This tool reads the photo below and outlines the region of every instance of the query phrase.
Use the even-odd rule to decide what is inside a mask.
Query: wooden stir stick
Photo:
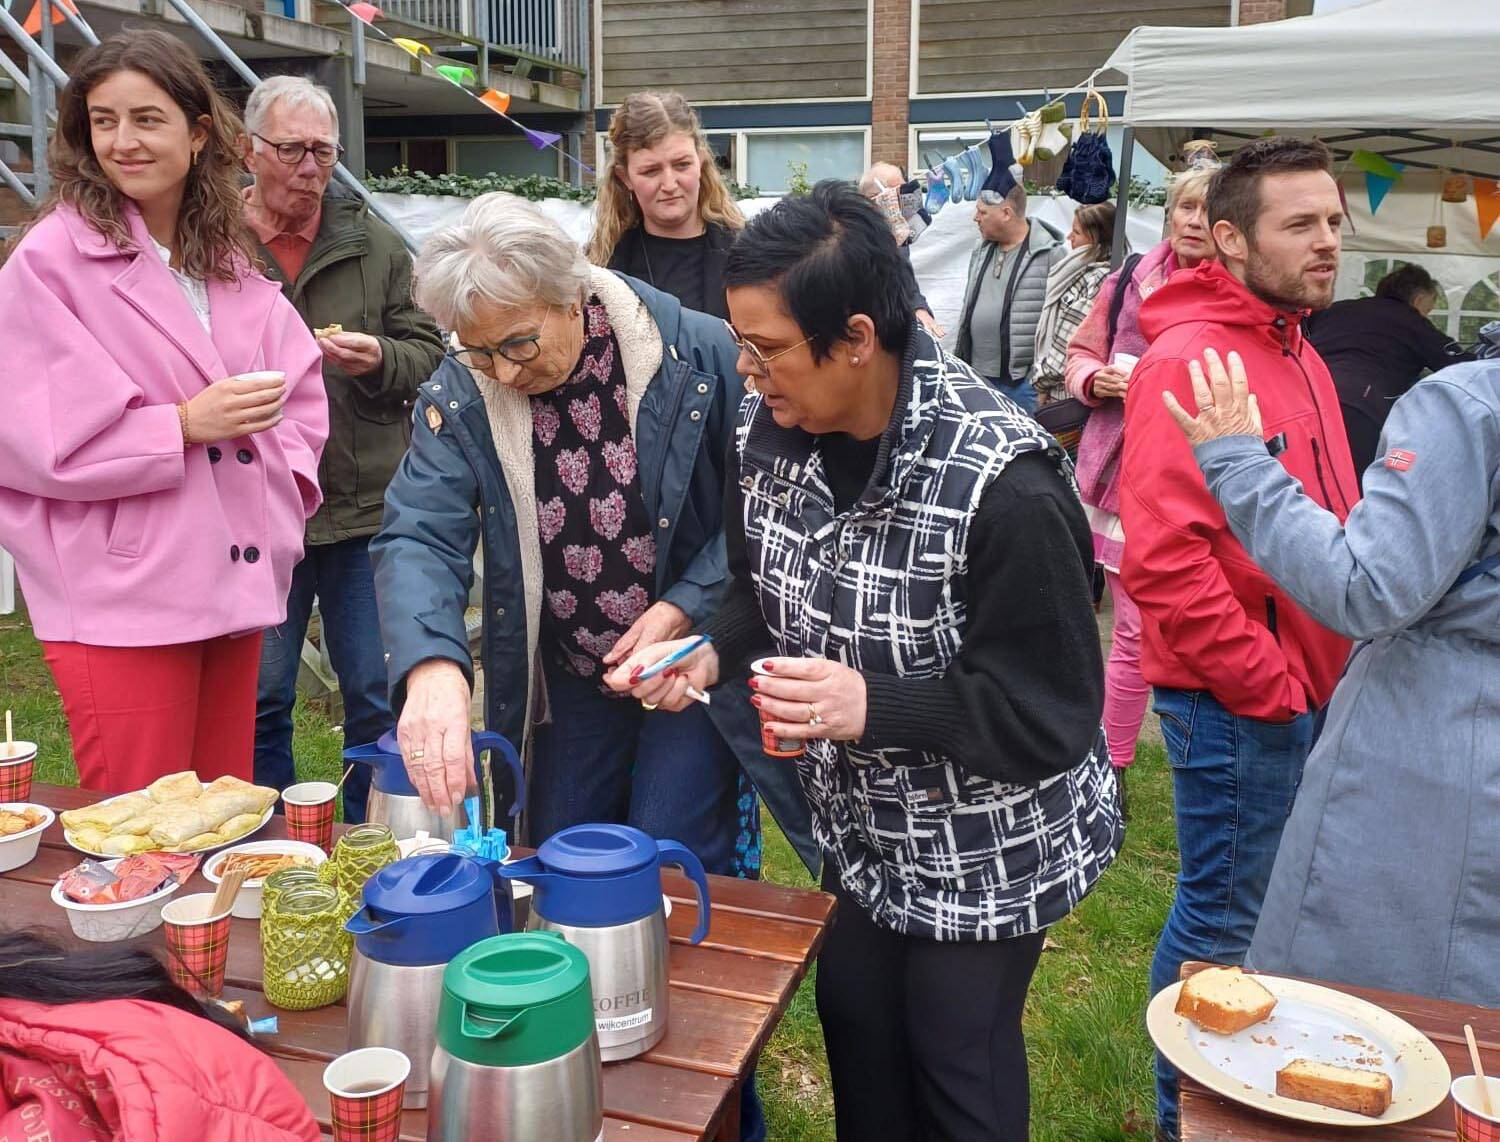
[[[1488,1088],[1476,1039],[1471,1025],[1465,1023],[1464,1030],[1478,1088],[1478,1098],[1480,1109],[1486,1118],[1495,1118],[1489,1095]]]
[[[209,916],[218,916],[230,909],[247,876],[247,870],[243,868],[232,869],[225,875],[219,884],[213,898]]]
[[[4,756],[8,758],[14,755],[12,716],[12,711],[8,708],[5,712],[5,752]]]

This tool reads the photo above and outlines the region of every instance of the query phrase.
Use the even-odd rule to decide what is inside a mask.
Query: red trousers
[[[252,780],[261,633],[226,636],[195,643],[150,647],[104,647],[66,642],[44,642],[44,653],[61,695],[82,788],[113,794],[140,789],[165,774],[193,769],[206,781],[226,774]]]

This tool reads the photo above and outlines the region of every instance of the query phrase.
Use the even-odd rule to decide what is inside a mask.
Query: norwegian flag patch
[[[1393,471],[1406,472],[1415,464],[1416,454],[1412,451],[1401,449],[1392,449],[1387,454],[1384,461],[1385,467]]]

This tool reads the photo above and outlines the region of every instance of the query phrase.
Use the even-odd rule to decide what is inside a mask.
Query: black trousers
[[[839,897],[835,922],[818,960],[816,998],[830,1065],[839,1142],[1027,1142],[1030,1092],[1021,1020],[1026,994],[1044,944],[1043,932],[1000,941],[944,942],[898,934],[878,926],[838,885],[836,875],[825,865],[823,889]]]

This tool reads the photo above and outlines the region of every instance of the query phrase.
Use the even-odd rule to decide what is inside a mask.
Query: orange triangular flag
[[[1500,181],[1492,179],[1474,178],[1475,200],[1478,217],[1480,241],[1484,241],[1500,214]]]
[[[502,116],[507,113],[511,100],[511,95],[488,88],[483,94],[478,97],[480,101]]]
[[[51,23],[55,25],[65,22],[66,16],[61,6],[65,4],[68,11],[77,14],[78,10],[72,0],[51,0],[50,8],[51,14]],[[41,30],[40,2],[35,2],[23,25],[25,31],[34,36],[39,35]]]

